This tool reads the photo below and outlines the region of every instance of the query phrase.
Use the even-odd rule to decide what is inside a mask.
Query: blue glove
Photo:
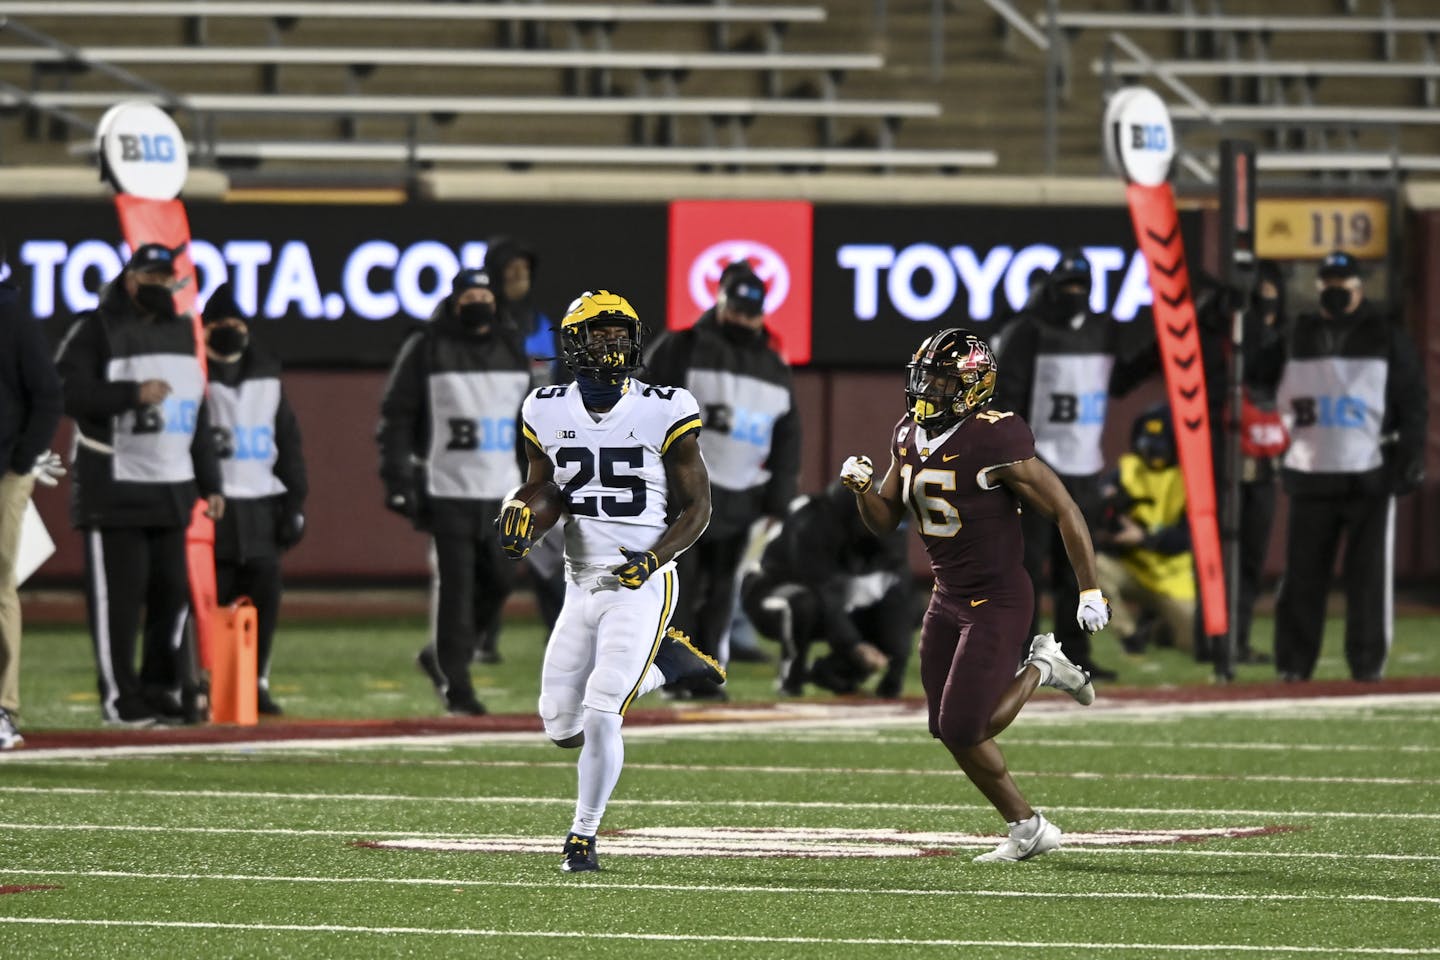
[[[611,569],[612,573],[616,576],[621,586],[631,589],[638,589],[660,565],[657,555],[651,551],[630,551],[623,547],[619,549],[628,562]]]

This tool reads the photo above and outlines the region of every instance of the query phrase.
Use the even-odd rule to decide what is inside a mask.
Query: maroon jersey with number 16
[[[1021,417],[1009,412],[981,410],[945,432],[930,438],[908,416],[895,427],[891,448],[899,469],[904,503],[929,555],[938,592],[956,596],[992,598],[1030,596],[1033,587],[1023,567],[1024,542],[1020,524],[1018,499],[1005,485],[982,486],[982,472],[989,468],[1030,459],[1036,455],[1033,433]]]

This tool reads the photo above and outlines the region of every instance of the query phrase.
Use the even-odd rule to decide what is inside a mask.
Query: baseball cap
[[[737,270],[731,271],[727,268],[728,276],[724,277],[721,289],[725,296],[728,306],[751,316],[763,313],[766,291],[764,283],[750,270]]]
[[[1062,252],[1061,256],[1050,276],[1051,282],[1057,286],[1076,282],[1090,285],[1092,277],[1092,269],[1088,260],[1079,250],[1067,250]]]
[[[489,274],[482,269],[465,269],[458,272],[452,283],[451,295],[458,295],[469,289],[491,289],[491,282]]]
[[[177,256],[183,249],[183,245],[179,248],[173,249],[159,243],[145,243],[138,247],[132,254],[125,266],[126,272],[154,272],[158,271],[173,275],[175,271],[175,261]]]
[[[1322,261],[1319,270],[1319,275],[1322,279],[1335,278],[1346,279],[1359,276],[1360,271],[1358,261],[1349,253],[1338,250],[1330,253]]]

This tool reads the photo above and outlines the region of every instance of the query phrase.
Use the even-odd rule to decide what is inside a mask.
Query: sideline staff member
[[[284,712],[269,694],[269,672],[282,591],[279,554],[298,543],[304,531],[304,506],[308,485],[298,423],[281,387],[279,361],[250,342],[248,320],[234,300],[228,283],[213,292],[203,311],[210,379],[206,396],[212,413],[227,505],[225,515],[215,528],[217,599],[223,605],[248,595],[257,610],[258,712],[276,716]]]
[[[1290,497],[1285,570],[1276,606],[1276,667],[1283,681],[1309,680],[1320,652],[1328,594],[1340,539],[1346,540],[1343,580],[1346,593],[1345,656],[1352,678],[1371,682],[1382,677],[1393,634],[1393,548],[1395,496],[1413,492],[1422,482],[1428,392],[1415,347],[1406,333],[1366,299],[1357,261],[1349,254],[1338,250],[1327,256],[1320,267],[1319,311],[1298,317],[1287,339],[1285,363],[1277,398],[1293,440],[1282,461],[1282,479]]]
[[[451,294],[438,305],[430,323],[412,333],[402,345],[384,392],[378,435],[387,506],[432,535],[434,637],[416,658],[451,715],[483,715],[486,709],[476,696],[469,672],[480,630],[491,624],[511,590],[514,574],[496,542],[493,527],[503,495],[521,482],[516,439],[517,416],[530,384],[530,363],[516,330],[498,319],[490,276],[483,270],[466,269],[454,277]]]
[[[797,493],[800,450],[800,428],[794,400],[791,369],[773,344],[764,323],[765,285],[744,261],[730,264],[722,274],[717,302],[693,327],[665,335],[647,359],[647,379],[658,386],[684,386],[698,401],[704,425],[700,440],[712,487],[711,523],[694,547],[679,557],[679,575],[684,586],[678,620],[702,651],[725,665],[730,658],[729,631],[734,611],[737,574],[755,521],[763,516],[780,521]],[[724,698],[719,688],[701,684],[693,690],[696,696]]]
[[[219,520],[224,510],[219,464],[214,449],[191,317],[177,316],[173,293],[175,251],[159,244],[144,244],[135,251],[121,274],[102,289],[98,307],[75,320],[60,346],[56,364],[63,383],[65,412],[76,421],[77,439],[71,518],[84,535],[88,617],[97,661],[102,717],[107,723],[136,726],[185,719],[176,695],[181,684],[180,661],[189,608],[185,536],[197,495],[207,499],[207,516]],[[138,677],[134,665],[135,634],[145,607],[143,659]]]

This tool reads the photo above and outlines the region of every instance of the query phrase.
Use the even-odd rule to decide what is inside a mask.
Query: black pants
[[[102,716],[108,720],[122,719],[119,713],[143,711],[145,693],[175,694],[180,686],[180,663],[189,611],[189,593],[186,554],[186,527],[151,527],[88,528],[84,530],[87,616],[97,663]],[[137,674],[135,666],[135,640],[140,626],[142,605],[145,611],[141,668]]]
[[[741,588],[742,609],[758,633],[791,649],[783,651],[782,682],[790,692],[799,692],[811,669],[821,669],[836,684],[853,689],[866,678],[849,647],[825,635],[827,613],[818,592],[796,583],[776,583],[757,573],[747,576]],[[910,587],[904,582],[891,588],[876,603],[841,614],[830,610],[829,616],[847,615],[865,641],[876,647],[890,659],[877,688],[884,695],[898,695],[911,654],[913,629]],[[808,668],[810,647],[818,640],[830,640],[830,652]],[[775,601],[785,604],[783,611]]]
[[[1270,481],[1241,484],[1239,606],[1239,621],[1237,635],[1237,651],[1242,658],[1251,652],[1251,632],[1254,608],[1259,595],[1266,557],[1268,553],[1276,506],[1276,484]]]
[[[1048,590],[1053,594],[1054,635],[1068,658],[1083,668],[1091,667],[1091,638],[1077,622],[1079,588],[1057,525],[1038,511],[1026,508],[1021,517],[1024,540],[1024,566],[1032,581],[1035,598],[1031,634],[1038,633],[1041,599]],[[1101,500],[1098,476],[1060,476],[1061,481],[1079,507],[1088,524],[1093,528]]]
[[[688,633],[698,648],[723,663],[729,661],[729,631],[734,609],[738,568],[749,541],[749,528],[746,524],[735,530],[712,535],[709,531],[677,560],[681,597],[677,626]]]
[[[1343,576],[1346,598],[1344,653],[1353,679],[1378,679],[1383,671],[1391,643],[1393,622],[1393,497],[1372,495],[1344,497],[1292,497],[1290,501],[1285,573],[1279,589],[1276,612],[1276,666],[1278,673],[1308,679],[1312,674],[1321,649],[1328,596],[1341,539],[1345,540]]]
[[[245,562],[217,558],[216,565],[217,586],[217,601],[222,606],[231,603],[240,597],[248,597],[255,607],[257,616],[258,678],[260,686],[267,686],[274,638],[282,594],[282,583],[278,556],[248,558]]]
[[[457,524],[449,529],[438,526],[433,533],[433,564],[432,595],[433,640],[439,664],[448,684],[447,698],[453,702],[475,696],[469,671],[479,640],[479,632],[492,628],[511,590],[515,574],[513,563],[503,556],[492,524],[498,504],[473,523]]]

